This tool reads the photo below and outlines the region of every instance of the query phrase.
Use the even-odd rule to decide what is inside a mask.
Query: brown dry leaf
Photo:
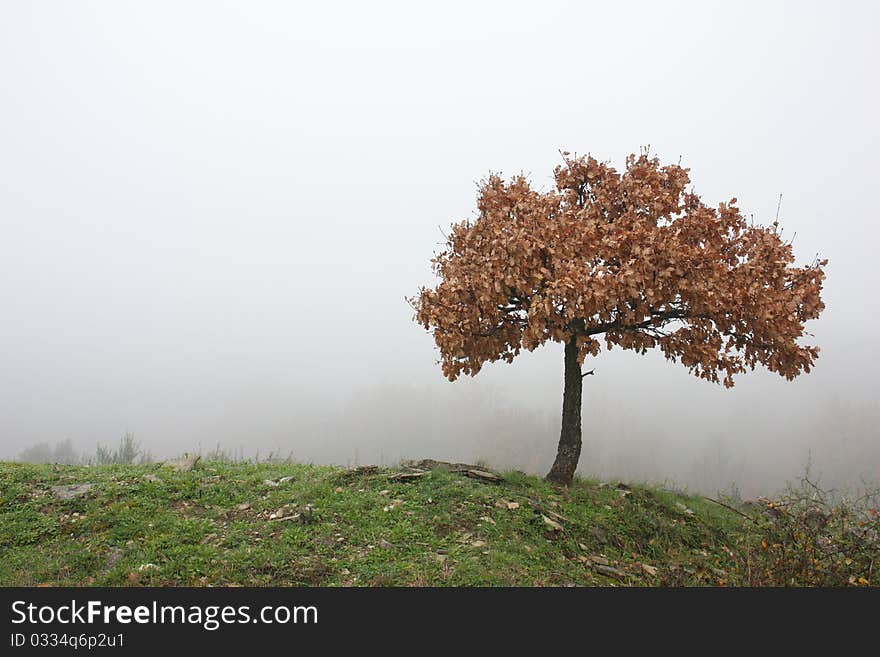
[[[647,574],[651,576],[657,576],[657,568],[653,566],[647,564],[641,563],[640,566],[643,571]]]

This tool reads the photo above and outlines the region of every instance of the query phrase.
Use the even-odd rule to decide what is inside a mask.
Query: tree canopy
[[[423,287],[411,301],[417,321],[433,333],[446,378],[477,374],[486,362],[513,360],[522,349],[533,350],[548,341],[576,344],[578,362],[615,346],[643,353],[658,347],[669,360],[680,362],[696,376],[731,387],[737,374],[761,365],[788,379],[811,370],[820,348],[802,342],[806,321],[818,317],[824,306],[820,296],[826,262],[817,258],[809,265],[796,267],[792,244],[783,240],[777,222],[766,228],[745,220],[734,199],[710,208],[689,188],[689,170],[678,165],[664,165],[646,153],[628,156],[623,172],[591,157],[563,153],[564,163],[555,169],[555,188],[548,191],[535,190],[524,175],[505,180],[493,174],[480,185],[476,218],[454,224],[444,249],[431,262],[440,282],[433,288]]]

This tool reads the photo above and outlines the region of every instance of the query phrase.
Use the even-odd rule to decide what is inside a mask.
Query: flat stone
[[[501,477],[493,473],[482,470],[470,469],[465,473],[468,477],[487,482],[497,483],[503,481]]]
[[[54,495],[59,498],[65,500],[73,499],[84,496],[95,484],[89,483],[81,483],[83,484],[62,485],[52,486],[51,490]]]
[[[124,554],[124,549],[117,547],[112,547],[109,551],[105,559],[105,569],[108,570],[112,569]]]

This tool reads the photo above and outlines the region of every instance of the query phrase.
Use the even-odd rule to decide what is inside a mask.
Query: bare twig
[[[756,524],[760,524],[754,517],[750,516],[727,504],[720,501],[704,495],[704,499],[721,506],[751,521]]]

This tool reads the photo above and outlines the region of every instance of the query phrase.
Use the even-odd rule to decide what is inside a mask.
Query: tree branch
[[[706,319],[711,319],[710,317],[701,315],[692,315],[685,309],[676,309],[661,312],[653,311],[651,318],[639,323],[630,325],[622,325],[619,319],[609,322],[596,325],[588,329],[584,329],[583,334],[590,336],[613,330],[619,330],[630,331],[648,328],[658,321],[664,322],[676,319],[686,319],[699,317]]]

